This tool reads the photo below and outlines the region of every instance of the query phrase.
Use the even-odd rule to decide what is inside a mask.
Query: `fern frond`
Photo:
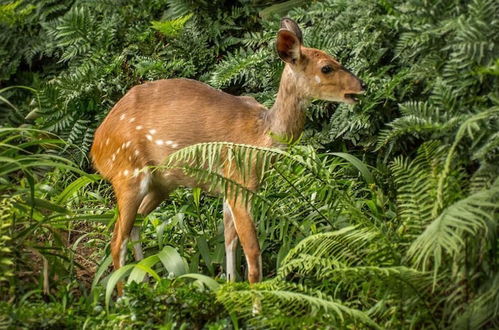
[[[444,135],[449,132],[449,130],[457,126],[461,118],[457,117],[451,118],[448,121],[440,122],[434,119],[422,117],[410,114],[407,114],[402,117],[395,120],[388,124],[389,128],[381,130],[377,141],[376,148],[378,150],[387,145],[397,142],[400,138],[410,136],[419,139],[430,136],[434,133],[436,133],[435,137]]]
[[[48,30],[48,35],[55,39],[57,48],[64,49],[60,61],[67,61],[77,56],[88,52],[90,49],[93,42],[91,38],[95,37],[94,30],[96,23],[95,18],[87,7],[82,6],[78,7],[73,7],[60,21],[55,27],[55,29]]]
[[[444,198],[444,193],[445,187],[448,182],[449,174],[451,173],[452,165],[457,147],[461,141],[466,136],[472,138],[476,132],[480,130],[479,122],[495,117],[499,114],[499,107],[493,107],[482,112],[468,116],[464,122],[460,126],[455,136],[453,144],[451,146],[446,158],[442,172],[440,174],[437,189],[437,199],[433,211],[434,215],[438,213],[445,205]]]
[[[379,238],[380,234],[369,229],[351,226],[333,232],[314,235],[308,237],[303,240],[294,248],[290,251],[281,264],[285,264],[301,254],[312,254],[316,257],[321,257],[334,255],[336,260],[344,263],[348,265],[362,264],[365,256],[369,254],[368,247],[377,238]]]
[[[400,218],[400,222],[398,231],[406,242],[411,241],[420,234],[433,219],[432,213],[436,196],[436,190],[438,183],[438,175],[441,170],[445,151],[437,142],[431,142],[425,144],[419,148],[417,157],[411,161],[406,158],[399,157],[394,159],[390,165],[390,169],[394,176],[394,181],[397,186],[397,208]]]
[[[189,146],[181,149],[172,154],[166,159],[164,165],[160,167],[166,169],[166,168],[182,164],[186,164],[191,167],[204,168],[211,172],[219,172],[223,170],[229,173],[236,171],[241,177],[243,181],[255,175],[257,178],[261,178],[276,158],[289,156],[286,152],[276,148],[268,148],[249,145],[226,142],[212,142],[210,143],[201,143]]]
[[[474,152],[473,157],[475,159],[481,160],[482,162],[493,163],[497,163],[499,156],[499,131],[493,134],[492,134],[484,141],[483,145]],[[499,128],[499,122],[495,126]]]
[[[470,187],[469,187],[471,194],[485,189],[489,189],[492,185],[497,177],[499,177],[499,166],[492,164],[488,164],[486,163],[481,166],[473,175],[470,179]]]
[[[287,326],[299,327],[300,325],[323,324],[342,326],[349,324],[362,324],[375,328],[379,328],[368,315],[361,311],[348,306],[323,294],[319,291],[313,291],[301,285],[286,284],[286,283],[265,282],[248,288],[243,286],[225,285],[217,292],[217,299],[223,303],[229,311],[246,318],[257,326],[281,328]],[[260,313],[254,315],[254,303],[259,305]]]
[[[407,253],[415,266],[424,270],[429,269],[433,269],[436,275],[443,262],[444,255],[448,255],[452,257],[463,253],[467,236],[486,238],[488,232],[495,231],[497,226],[497,213],[495,213],[499,207],[498,201],[499,197],[499,180],[496,180],[491,188],[477,192],[447,207],[425,230],[411,245]],[[487,244],[486,240],[481,244]]]
[[[234,54],[228,54],[226,59],[224,61],[217,65],[210,78],[209,84],[217,88],[227,87],[232,84],[239,83],[244,83],[248,84],[248,80],[250,80],[251,69],[255,70],[256,69],[261,70],[263,65],[267,64],[269,55],[267,51],[263,50],[251,51],[240,50]],[[266,86],[264,81],[260,86]],[[259,76],[261,76],[261,72],[259,70]],[[269,73],[272,78],[273,74]]]
[[[335,291],[348,290],[353,287],[358,286],[365,290],[370,291],[366,288],[382,288],[384,293],[388,292],[392,288],[383,288],[387,283],[395,283],[400,281],[399,285],[406,285],[412,288],[417,287],[419,291],[429,287],[431,283],[431,278],[426,274],[417,270],[403,266],[389,266],[385,267],[365,265],[348,266],[347,264],[338,261],[334,255],[327,257],[318,257],[312,254],[305,254],[303,253],[287,261],[280,266],[278,273],[279,279],[284,279],[292,275],[307,281],[314,280],[319,282],[325,280],[335,284]],[[375,258],[365,258],[367,263]]]
[[[186,23],[192,17],[192,13],[175,19],[164,21],[151,21],[152,28],[158,31],[162,34],[168,37],[174,37],[178,35],[181,31]]]
[[[496,273],[495,277],[488,280],[480,289],[481,292],[468,303],[464,312],[458,315],[452,325],[452,328],[457,329],[471,329],[492,328],[496,328],[499,324],[499,273]]]

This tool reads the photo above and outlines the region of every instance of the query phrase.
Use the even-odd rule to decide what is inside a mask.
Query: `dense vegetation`
[[[56,328],[158,327],[219,329],[244,327],[305,328],[499,328],[499,178],[499,2],[492,0],[458,1],[386,0],[265,1],[139,0],[11,0],[0,4],[0,323],[2,327]],[[282,68],[273,47],[280,16],[289,15],[303,27],[305,45],[330,52],[368,84],[368,92],[357,106],[315,101],[307,111],[307,127],[300,141],[285,151],[231,146],[237,152],[264,160],[277,159],[274,167],[266,166],[266,183],[257,194],[240,189],[241,195],[251,195],[263,254],[264,282],[250,287],[246,282],[224,283],[224,252],[221,199],[203,195],[198,189],[179,189],[151,215],[140,220],[147,259],[111,273],[108,243],[116,215],[111,187],[92,171],[87,155],[96,128],[116,101],[132,86],[148,80],[176,77],[194,78],[231,93],[251,95],[266,106],[272,105]],[[220,143],[186,148],[175,157],[194,160],[197,155],[220,152]],[[191,162],[185,170],[224,186],[232,183],[205,170],[203,164]],[[122,277],[128,282],[125,296],[116,300],[111,294],[117,280]],[[237,262],[240,280],[244,280],[245,262],[239,250]],[[253,313],[256,301],[261,312]],[[149,282],[140,281],[149,272]]]

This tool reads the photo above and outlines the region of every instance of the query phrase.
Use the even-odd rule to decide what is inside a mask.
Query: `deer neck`
[[[302,77],[296,73],[286,64],[282,74],[279,88],[276,100],[271,109],[267,112],[265,121],[267,132],[279,140],[293,141],[300,137],[304,127],[305,117],[305,110],[309,103],[309,98],[305,96],[306,88]]]

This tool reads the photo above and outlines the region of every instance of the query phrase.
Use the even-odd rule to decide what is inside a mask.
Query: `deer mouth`
[[[360,92],[358,93],[345,93],[344,95],[344,99],[346,103],[353,104],[357,103],[359,100],[359,96],[365,92]]]

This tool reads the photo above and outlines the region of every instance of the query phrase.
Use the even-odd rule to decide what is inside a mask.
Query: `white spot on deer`
[[[169,140],[168,139],[165,143],[166,145],[170,145],[174,143],[173,141]]]
[[[158,145],[163,145],[164,143],[164,141],[160,139],[158,140],[157,140],[154,142]]]
[[[120,120],[124,120],[126,116],[127,115],[123,114],[120,116]]]
[[[322,82],[321,81],[320,77],[316,75],[315,77],[315,81],[318,83]]]
[[[178,144],[176,143],[174,143],[170,146],[173,148],[177,148],[178,146]]]
[[[116,155],[114,154],[112,154],[112,161],[115,161],[116,157]]]
[[[132,117],[129,121],[130,123],[134,122],[136,118],[134,117]]]
[[[140,172],[139,168],[135,168],[133,174],[134,177],[137,177],[139,174],[139,170]]]
[[[128,159],[130,162],[132,160],[132,156],[129,156]]]
[[[105,144],[106,146],[109,145],[110,140],[111,139],[107,138]]]
[[[149,132],[152,136],[153,135],[157,132],[156,129],[150,129]]]
[[[140,130],[144,127],[141,125],[137,125],[136,128],[136,130]]]
[[[129,172],[129,170],[124,170],[123,173],[124,176],[128,176]]]
[[[153,139],[153,137],[151,135],[147,134],[146,133],[146,138],[150,141],[154,140]]]
[[[125,148],[127,148],[131,145],[131,141],[127,141],[125,145]]]
[[[140,152],[138,151],[140,150],[135,150],[134,153],[135,156],[138,156]]]

